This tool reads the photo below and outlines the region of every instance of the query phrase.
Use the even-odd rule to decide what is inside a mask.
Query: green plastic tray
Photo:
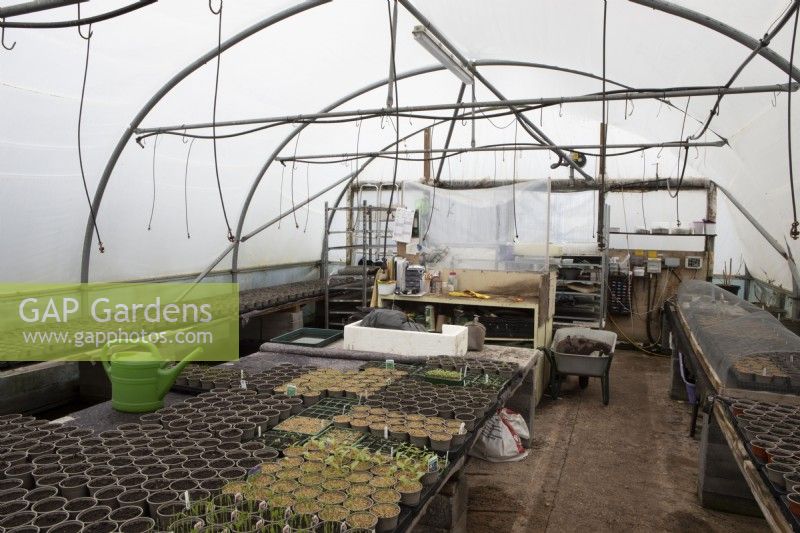
[[[271,342],[297,346],[316,347],[323,347],[328,345],[342,337],[343,333],[341,330],[336,330],[317,328],[308,328],[304,327],[271,339]]]

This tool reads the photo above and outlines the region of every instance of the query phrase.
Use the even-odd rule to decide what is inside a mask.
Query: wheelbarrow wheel
[[[587,376],[579,376],[579,383],[580,389],[585,389],[588,387],[589,381],[589,377]]]

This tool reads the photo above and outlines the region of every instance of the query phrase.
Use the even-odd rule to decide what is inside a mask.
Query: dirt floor
[[[609,406],[602,406],[599,380],[592,379],[587,390],[581,391],[574,376],[563,385],[561,398],[554,402],[546,395],[537,409],[533,449],[527,459],[518,463],[495,464],[473,459],[468,464],[469,495],[468,532],[603,531],[757,532],[769,530],[765,520],[706,510],[699,505],[697,495],[698,441],[688,437],[690,410],[687,404],[669,400],[669,360],[625,351],[617,353],[612,366],[611,401]]]

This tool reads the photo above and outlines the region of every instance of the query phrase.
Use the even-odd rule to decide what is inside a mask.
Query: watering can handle
[[[117,345],[140,346],[145,347],[148,351],[154,355],[159,356],[160,354],[156,346],[150,343],[142,341],[132,341],[124,339],[118,339],[107,342],[101,349],[100,353],[92,359],[99,359],[103,365],[106,372],[110,373],[111,369],[110,362],[110,357],[112,348]]]

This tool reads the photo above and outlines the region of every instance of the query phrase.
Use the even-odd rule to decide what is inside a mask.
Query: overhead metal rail
[[[33,0],[31,1],[15,4],[4,7],[0,7],[0,18],[4,18],[18,16],[73,5],[85,2],[89,0]]]
[[[680,88],[640,91],[629,91],[608,93],[604,96],[600,94],[594,94],[560,97],[552,97],[491,101],[446,103],[396,107],[391,109],[385,108],[374,108],[359,110],[348,110],[258,118],[176,125],[135,129],[136,134],[148,134],[216,127],[226,127],[276,123],[276,122],[289,124],[306,122],[329,118],[363,117],[370,116],[379,117],[407,113],[450,110],[489,109],[515,107],[522,113],[528,107],[549,106],[562,104],[624,100],[661,99],[681,97],[712,96],[731,94],[769,93],[795,91],[800,87],[799,83],[777,84],[726,88],[724,87]]]
[[[136,2],[108,12],[88,17],[62,21],[38,22],[10,21],[0,20],[0,28],[35,29],[56,29],[82,26],[97,23],[115,18],[137,10],[157,2],[159,0],[139,0]]]
[[[520,151],[535,151],[559,149],[563,150],[576,151],[603,148],[600,144],[548,145],[524,144],[504,144],[472,147],[436,149],[426,150],[418,149],[402,150],[389,152],[379,151],[348,152],[329,154],[315,154],[278,157],[275,161],[282,162],[327,159],[361,158],[370,157],[392,157],[396,154],[403,155],[419,155],[443,153],[450,153],[457,154],[475,152]],[[604,146],[608,149],[640,149],[702,147],[722,147],[726,145],[725,141],[691,142],[677,141],[657,143],[643,143],[609,144]]]

